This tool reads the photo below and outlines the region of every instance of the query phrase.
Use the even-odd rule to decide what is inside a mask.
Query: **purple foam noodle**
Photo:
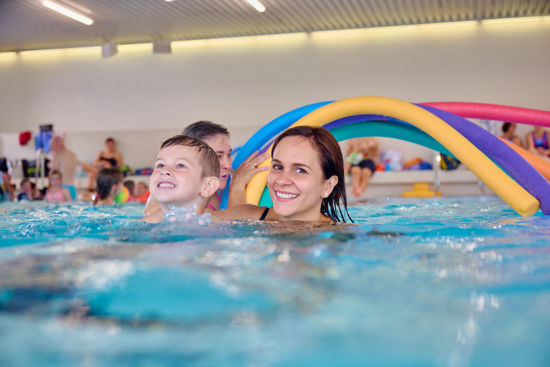
[[[447,123],[461,134],[485,154],[499,166],[520,185],[535,197],[540,203],[540,209],[546,215],[550,214],[550,183],[529,163],[520,155],[494,135],[484,129],[465,119],[449,112],[420,104],[417,105],[438,117]]]

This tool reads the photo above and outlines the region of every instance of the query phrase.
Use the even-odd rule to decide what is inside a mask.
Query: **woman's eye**
[[[273,170],[282,170],[282,166],[278,164],[273,164],[272,167]]]
[[[296,171],[298,173],[307,173],[307,171],[302,168],[297,168]]]

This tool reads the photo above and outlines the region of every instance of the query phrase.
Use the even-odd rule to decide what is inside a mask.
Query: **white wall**
[[[103,138],[112,135],[120,141],[120,147],[131,166],[143,166],[152,161],[163,131],[170,134],[197,120],[208,119],[225,124],[232,132],[234,145],[241,144],[260,127],[274,118],[297,107],[316,102],[365,95],[382,95],[413,102],[432,101],[467,101],[505,104],[550,110],[550,71],[550,21],[539,22],[449,27],[398,28],[390,32],[360,31],[329,32],[235,39],[185,42],[173,44],[173,55],[151,55],[150,46],[119,47],[119,54],[109,59],[100,59],[100,48],[28,53],[16,56],[0,54],[0,133],[14,133],[24,130],[36,131],[39,124],[54,123],[56,131],[67,131],[67,144],[84,160],[91,160],[103,146]]]

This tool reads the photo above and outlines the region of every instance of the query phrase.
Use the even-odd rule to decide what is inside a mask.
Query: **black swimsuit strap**
[[[266,207],[259,219],[259,221],[263,221],[267,215],[269,211],[269,210],[268,206],[267,209]]]

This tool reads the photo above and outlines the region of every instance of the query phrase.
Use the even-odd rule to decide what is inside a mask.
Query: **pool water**
[[[474,198],[412,199],[378,199],[349,209],[357,226],[288,226],[277,224],[224,224],[172,223],[150,224],[138,222],[143,206],[93,207],[83,204],[58,206],[35,203],[1,204],[0,214],[0,366],[366,366],[550,366],[550,219],[540,214],[526,218],[520,217],[497,197]]]

